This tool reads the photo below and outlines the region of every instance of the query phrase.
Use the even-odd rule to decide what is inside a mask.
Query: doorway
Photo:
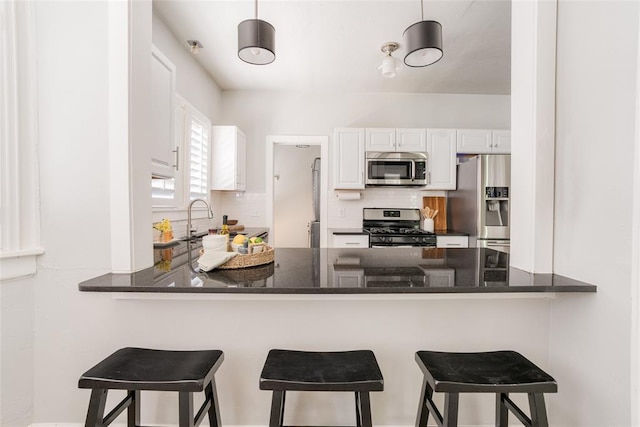
[[[267,225],[270,231],[270,242],[276,247],[309,247],[309,225],[314,218],[312,188],[312,165],[316,157],[320,159],[319,211],[320,221],[320,247],[327,247],[327,191],[328,181],[327,176],[328,136],[267,136],[266,209]]]

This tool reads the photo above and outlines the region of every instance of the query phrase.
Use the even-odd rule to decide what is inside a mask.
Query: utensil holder
[[[432,218],[423,218],[423,222],[422,227],[423,230],[429,232],[434,232],[434,219]]]

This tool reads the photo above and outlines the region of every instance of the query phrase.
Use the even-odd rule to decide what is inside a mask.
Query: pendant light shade
[[[265,65],[275,61],[275,29],[272,25],[265,21],[257,19],[250,19],[241,22],[238,26],[238,56],[244,61],[251,64],[260,65]]]
[[[238,25],[238,55],[240,59],[248,63],[258,65],[265,65],[275,61],[275,29],[272,25],[265,21],[258,19],[258,5],[257,0],[255,0],[255,19],[251,19],[243,21]]]
[[[442,44],[442,28],[440,23],[435,21],[422,21],[414,24],[407,28],[403,35],[403,39],[406,50],[404,61],[407,66],[414,67],[422,67],[430,65],[441,59],[443,55]]]

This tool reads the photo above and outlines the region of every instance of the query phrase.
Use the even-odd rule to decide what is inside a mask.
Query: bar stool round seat
[[[552,377],[519,353],[512,351],[500,351],[473,353],[462,353],[427,351],[417,351],[415,359],[424,375],[416,426],[426,427],[429,413],[433,413],[436,423],[440,426],[457,426],[457,418],[459,393],[496,393],[496,426],[508,426],[508,414],[510,410],[525,426],[543,427],[548,425],[543,393],[557,393],[557,383]],[[509,393],[527,393],[530,407],[530,418],[508,397]],[[432,399],[433,392],[445,392],[444,414],[440,414]]]
[[[140,410],[140,391],[178,391],[179,427],[191,427],[199,425],[208,414],[210,427],[221,427],[220,414],[214,375],[224,359],[223,352],[219,350],[175,351],[126,347],[118,350],[88,370],[80,377],[78,387],[92,390],[85,426],[108,426],[127,408],[127,426],[132,427],[139,426]],[[105,418],[104,414],[108,390],[127,390],[127,395]],[[204,392],[205,400],[194,418],[193,392]]]
[[[383,377],[373,351],[363,350],[332,352],[314,352],[272,349],[269,352],[261,374],[259,386],[261,390],[272,390],[273,394],[269,427],[283,426],[283,422],[286,391],[321,391],[354,392],[356,408],[356,426],[372,427],[370,400],[369,393],[375,391],[383,391]]]

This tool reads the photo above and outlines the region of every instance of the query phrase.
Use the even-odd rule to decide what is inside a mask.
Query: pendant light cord
[[[421,21],[424,21],[424,0],[421,0]],[[257,0],[256,1],[257,3]]]
[[[255,17],[257,21],[258,18],[258,0],[255,0]]]

